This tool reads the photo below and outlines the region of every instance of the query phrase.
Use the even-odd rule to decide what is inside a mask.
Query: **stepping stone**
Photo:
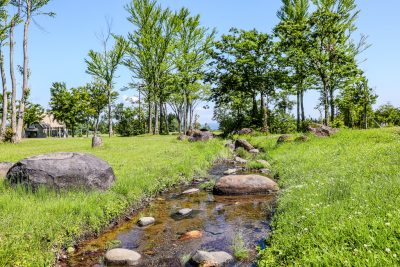
[[[193,262],[201,266],[223,266],[228,263],[232,261],[233,261],[233,257],[229,254],[225,252],[221,251],[215,252],[210,252],[198,250],[193,256],[191,259]]]
[[[139,219],[138,224],[139,226],[144,227],[142,226],[147,226],[152,224],[155,223],[155,218],[151,217],[143,217]]]
[[[178,240],[180,241],[184,241],[194,239],[201,238],[203,235],[201,231],[195,230],[194,231],[190,231],[180,236]]]
[[[180,215],[185,216],[191,213],[192,211],[193,210],[189,208],[185,208],[178,211],[179,216]]]
[[[107,264],[113,265],[117,265],[134,266],[138,264],[141,257],[142,256],[138,253],[132,250],[131,250],[119,248],[115,249],[112,249],[106,252],[105,256],[105,260]]]
[[[248,161],[239,157],[235,157],[235,161],[241,164],[246,164],[247,162]]]
[[[224,195],[234,195],[257,194],[266,194],[278,191],[279,189],[277,183],[271,179],[267,177],[259,175],[252,174],[250,175],[233,175],[225,176],[219,179],[215,186],[213,190],[215,194]]]
[[[235,169],[229,169],[225,171],[224,170],[224,175],[227,175],[234,174],[239,170]]]
[[[199,192],[200,190],[196,188],[192,188],[187,190],[183,192],[181,193],[183,194],[193,194]]]
[[[269,169],[263,168],[264,169],[260,169],[260,172],[263,174],[271,174],[271,171]]]

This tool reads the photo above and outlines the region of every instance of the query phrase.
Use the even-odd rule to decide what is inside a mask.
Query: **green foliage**
[[[251,154],[244,149],[245,148],[240,147],[236,149],[235,152],[238,156],[244,159],[247,159],[251,157]]]
[[[213,180],[212,178],[212,180],[205,182],[201,184],[200,183],[200,188],[204,190],[210,191],[213,190],[214,187],[216,183],[216,180]]]
[[[240,261],[242,261],[248,258],[249,256],[249,250],[246,246],[242,235],[241,233],[237,233],[233,238],[232,243],[232,248],[233,254],[236,259]]]
[[[49,103],[50,107],[50,111],[58,121],[63,122],[68,128],[72,130],[72,135],[74,136],[76,127],[81,123],[84,123],[89,117],[93,115],[94,111],[90,101],[96,101],[96,99],[91,99],[90,95],[86,87],[82,87],[67,89],[66,84],[57,82],[53,84],[51,89],[50,87],[51,98]]]
[[[265,168],[264,164],[260,163],[256,161],[249,161],[246,166],[248,170],[259,170]]]
[[[98,234],[114,220],[136,205],[140,204],[143,198],[153,196],[163,189],[192,179],[194,174],[204,175],[206,170],[219,155],[223,155],[223,141],[215,140],[205,143],[198,143],[178,142],[174,136],[165,136],[159,137],[143,136],[132,138],[113,138],[105,140],[104,146],[95,150],[90,149],[90,139],[33,139],[25,141],[18,145],[18,150],[11,144],[0,144],[0,161],[7,161],[16,162],[26,157],[46,153],[65,151],[92,153],[110,163],[118,179],[110,190],[103,192],[90,192],[72,191],[59,193],[42,189],[35,193],[28,193],[22,188],[15,189],[7,187],[4,183],[0,183],[0,238],[0,266],[51,266],[55,264],[56,257],[62,248],[73,247],[78,238],[89,232]]]
[[[139,112],[139,108],[128,107],[124,107],[124,104],[119,104],[115,109],[114,114],[115,112],[115,116],[116,122],[115,129],[118,134],[122,136],[130,136],[139,135],[144,133],[144,114]]]
[[[24,117],[24,123],[26,127],[35,123],[39,123],[42,119],[44,117],[44,113],[45,113],[44,109],[40,104],[36,104],[29,102],[27,102],[26,105]]]
[[[274,168],[279,171],[279,184],[283,191],[279,196],[277,209],[273,221],[273,232],[266,249],[262,251],[259,266],[394,266],[400,265],[399,253],[400,247],[397,239],[400,217],[398,210],[399,203],[398,190],[400,185],[398,165],[396,164],[400,159],[400,141],[395,129],[376,129],[364,131],[344,130],[329,138],[315,138],[306,143],[293,143],[275,147],[276,138],[252,140],[255,144],[264,148],[274,160]]]
[[[381,106],[375,111],[374,117],[375,121],[380,125],[385,126],[400,126],[400,109],[393,106],[393,105],[390,104],[386,104]]]

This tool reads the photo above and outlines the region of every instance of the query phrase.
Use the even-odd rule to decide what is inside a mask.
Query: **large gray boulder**
[[[24,159],[14,165],[9,171],[7,175],[8,181],[12,184],[21,184],[29,186],[34,190],[41,186],[57,189],[68,189],[72,188],[93,189],[107,190],[115,180],[115,176],[112,168],[108,163],[92,155],[79,153],[74,153],[62,152],[60,153],[46,154]]]
[[[277,183],[271,179],[265,176],[257,175],[251,174],[253,175],[230,175],[221,177],[214,187],[214,193],[221,195],[234,195],[257,194],[265,194],[275,192],[279,190]]]
[[[4,177],[8,174],[7,173],[9,170],[14,164],[10,162],[0,162],[0,178],[3,177]]]

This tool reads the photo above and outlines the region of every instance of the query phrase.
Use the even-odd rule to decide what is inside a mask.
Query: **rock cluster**
[[[336,133],[337,133],[338,130],[334,128],[327,126],[319,124],[312,124],[307,127],[307,129],[308,131],[319,137],[325,137],[330,136]]]

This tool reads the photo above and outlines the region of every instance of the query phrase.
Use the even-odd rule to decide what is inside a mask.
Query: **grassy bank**
[[[385,129],[381,130],[356,131],[344,130],[331,138],[313,138],[305,143],[294,143],[275,146],[276,137],[254,137],[252,141],[267,150],[275,169],[279,171],[281,191],[278,202],[278,209],[273,221],[274,231],[268,247],[263,251],[259,266],[400,266],[400,138],[399,129]]]
[[[204,173],[215,158],[225,152],[222,141],[216,140],[205,143],[191,143],[175,141],[175,137],[162,136],[156,137],[142,136],[144,137],[105,139],[105,144],[102,148],[91,150],[89,139],[55,139],[27,140],[18,145],[0,144],[0,161],[10,161],[15,162],[23,158],[43,153],[62,151],[71,151],[91,153],[109,162],[114,169],[117,179],[112,189],[106,192],[73,192],[58,194],[42,190],[34,194],[8,188],[0,181],[0,266],[48,266],[54,264],[57,253],[60,249],[73,245],[77,238],[87,232],[99,232],[112,220],[123,214],[133,205],[139,203],[144,197],[153,195],[160,190],[191,178],[196,173]]]

